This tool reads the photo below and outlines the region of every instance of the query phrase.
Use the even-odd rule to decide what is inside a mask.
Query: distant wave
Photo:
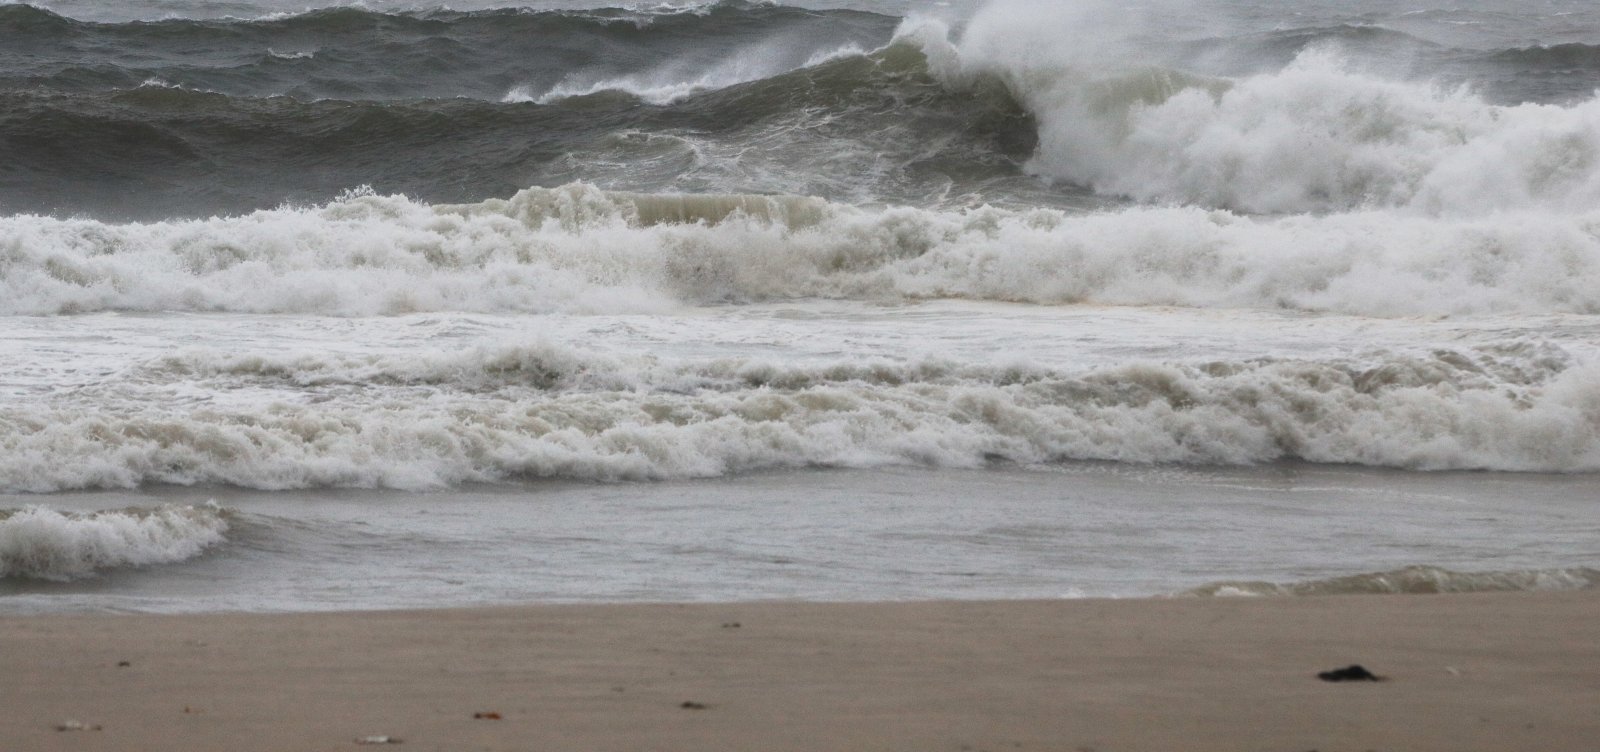
[[[1522,65],[1548,67],[1572,71],[1587,71],[1600,70],[1600,45],[1577,43],[1560,44],[1509,49],[1496,52],[1488,56],[1497,61]]]
[[[667,105],[701,93],[722,89],[739,84],[773,78],[797,69],[812,68],[844,57],[865,57],[869,54],[857,43],[851,42],[837,48],[813,53],[800,65],[771,56],[760,50],[747,51],[698,70],[685,71],[681,65],[667,65],[648,72],[609,77],[589,75],[569,76],[537,96],[527,85],[515,87],[500,100],[509,103],[532,102],[540,104],[553,104],[563,100],[609,92],[622,93],[650,104]]]
[[[1207,38],[1181,42],[1169,54],[1169,63],[1248,74],[1283,68],[1306,51],[1334,49],[1377,63],[1399,56],[1411,59],[1433,59],[1456,52],[1427,40],[1398,30],[1371,25],[1345,23],[1329,26],[1274,29],[1270,31]]]
[[[852,44],[865,50],[882,46],[895,26],[895,18],[857,11],[812,11],[775,4],[732,1],[689,7],[581,10],[535,10],[512,8],[463,12],[444,10],[387,13],[355,7],[325,8],[258,19],[165,20],[122,23],[85,23],[26,5],[0,6],[0,89],[51,89],[70,93],[130,86],[154,76],[188,87],[241,96],[287,95],[303,99],[330,98],[356,100],[466,97],[492,101],[518,85],[545,90],[561,82],[596,81],[623,76],[696,77],[748,68],[744,81],[800,67],[822,52]]]
[[[1469,572],[1461,572],[1430,566],[1413,566],[1399,570],[1289,583],[1275,583],[1254,581],[1213,583],[1182,594],[1194,596],[1309,596],[1375,594],[1425,594],[1522,591],[1590,590],[1600,588],[1600,570],[1580,568]]]
[[[231,95],[224,86],[187,83],[181,77],[155,76],[129,80],[121,90],[69,93],[28,90],[0,92],[0,137],[28,144],[0,178],[0,205],[5,211],[157,218],[231,213],[290,201],[320,201],[363,183],[436,201],[507,195],[534,180],[553,185],[579,178],[644,189],[665,185],[697,192],[779,191],[824,194],[847,202],[965,203],[970,195],[1002,200],[1008,191],[1053,203],[1058,195],[1019,170],[1035,146],[1033,124],[1002,86],[951,92],[931,77],[916,46],[897,44],[866,53],[832,45],[798,62],[805,67],[771,74],[733,66],[620,79],[526,85],[528,96],[509,96],[510,103],[464,98],[393,101],[343,101]],[[493,100],[525,85],[508,81],[495,88]],[[752,149],[750,144],[782,141],[784,149]],[[643,99],[665,104],[640,108]]]
[[[1088,460],[1146,463],[1250,464],[1284,459],[1403,468],[1571,472],[1600,471],[1600,365],[1532,344],[1426,355],[1385,352],[1325,360],[1263,359],[1184,364],[1141,362],[1077,372],[1022,365],[875,362],[798,365],[753,360],[667,361],[592,353],[568,346],[533,345],[418,354],[413,358],[362,358],[317,353],[257,355],[190,350],[142,366],[158,381],[183,376],[230,389],[253,381],[359,385],[336,401],[229,409],[111,398],[88,410],[69,401],[43,400],[0,409],[0,490],[42,492],[91,488],[128,488],[150,483],[225,484],[254,488],[373,487],[420,489],[527,478],[605,480],[713,477],[775,468],[910,465],[953,467]],[[426,385],[425,393],[395,388]]]
[[[0,313],[23,314],[177,310],[364,315],[427,311],[544,312],[662,311],[673,306],[809,298],[888,300],[955,298],[1050,304],[1081,303],[1307,310],[1378,316],[1600,312],[1600,213],[1508,212],[1469,218],[1431,218],[1392,210],[1260,219],[1195,208],[1135,208],[1086,214],[1057,211],[862,209],[801,197],[608,193],[582,183],[473,204],[443,205],[358,193],[317,208],[271,210],[234,218],[131,224],[21,216],[0,218]]]
[[[65,581],[87,577],[104,570],[172,563],[189,559],[222,542],[229,527],[226,512],[217,506],[168,506],[89,512],[60,512],[40,507],[0,511],[0,578],[26,578]]]

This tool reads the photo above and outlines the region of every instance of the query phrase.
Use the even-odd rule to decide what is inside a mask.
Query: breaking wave
[[[63,581],[85,578],[104,570],[172,563],[188,560],[223,542],[229,527],[226,511],[216,506],[166,506],[146,509],[140,508],[91,512],[60,512],[40,507],[0,511],[0,578],[25,578]]]
[[[1210,584],[1181,594],[1192,596],[1304,596],[1382,594],[1424,594],[1529,591],[1587,590],[1600,588],[1600,569],[1578,568],[1476,572],[1460,572],[1432,566],[1413,566],[1397,570],[1283,584],[1267,582],[1227,582]]]
[[[1196,208],[1139,208],[1083,214],[1051,210],[856,208],[813,199],[776,196],[605,193],[589,185],[572,184],[474,204],[434,206],[401,197],[356,193],[318,208],[269,210],[234,218],[131,224],[21,216],[0,219],[0,313],[47,314],[98,311],[217,311],[367,315],[423,311],[578,312],[660,311],[677,305],[812,298],[895,300],[957,298],[1050,304],[1085,303],[1327,311],[1373,316],[1436,316],[1493,313],[1600,313],[1600,211],[1566,214],[1524,210],[1469,218],[1435,218],[1390,211],[1355,212],[1330,216],[1253,217]]]
[[[1587,213],[1600,201],[1600,108],[1589,81],[1596,48],[1579,43],[1489,51],[1447,49],[1393,29],[1347,24],[1143,45],[1104,13],[1081,18],[1094,3],[1053,6],[996,0],[953,28],[937,20],[737,2],[658,10],[381,12],[344,7],[260,20],[85,23],[22,5],[0,6],[0,49],[17,48],[0,86],[0,135],[31,146],[13,161],[19,180],[0,180],[0,205],[10,210],[145,217],[241,212],[291,201],[318,201],[362,183],[432,201],[465,201],[579,179],[645,192],[799,192],[855,204],[1084,206],[1086,189],[1107,199],[1267,214],[1380,211],[1463,219],[1501,212]],[[1450,74],[1422,80],[1376,69],[1384,50],[1411,62],[1421,55]],[[1508,78],[1524,82],[1523,97],[1496,104],[1482,89]],[[157,58],[150,66],[124,67],[126,55],[91,61],[125,45]],[[195,61],[186,51],[201,42],[232,49],[227,59]]]
[[[999,77],[1038,121],[1039,147],[1027,169],[1047,177],[1146,202],[1179,203],[1259,213],[1321,213],[1392,207],[1429,215],[1462,216],[1521,209],[1586,211],[1600,200],[1600,101],[1590,95],[1570,106],[1547,104],[1493,105],[1468,87],[1379,77],[1347,63],[1339,45],[1306,46],[1286,68],[1235,78],[1211,78],[1137,64],[1129,46],[1098,40],[1099,29],[1083,30],[1074,5],[1047,10],[1026,2],[992,2],[958,35],[936,23],[900,32],[924,45],[933,72],[957,89],[980,77]],[[1565,48],[1507,53],[1524,62],[1532,55],[1588,59],[1590,50]],[[1075,29],[1088,40],[1060,39],[1062,29]]]
[[[0,489],[26,491],[135,487],[147,483],[221,483],[254,488],[359,487],[427,488],[531,478],[607,480],[711,477],[776,468],[911,465],[956,467],[1083,460],[1159,463],[1247,464],[1287,459],[1406,468],[1576,472],[1600,470],[1600,366],[1539,348],[1311,361],[1274,359],[1188,364],[1136,363],[1076,373],[1026,365],[988,366],[933,361],[794,365],[753,360],[673,361],[589,353],[546,343],[512,348],[426,354],[407,360],[310,354],[280,358],[190,350],[146,365],[162,374],[229,380],[289,381],[302,385],[361,384],[336,400],[270,404],[231,410],[129,399],[90,409],[48,402],[0,409]],[[373,387],[428,387],[424,392]]]

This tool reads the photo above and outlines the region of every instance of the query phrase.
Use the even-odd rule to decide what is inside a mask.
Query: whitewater
[[[0,4],[0,611],[291,610],[562,600],[1277,595],[1594,587],[1600,495],[1600,137],[1600,17],[1580,3],[1535,13],[1488,1],[1421,12],[1391,3],[1289,3],[1280,11],[1235,2],[1051,3],[1000,0],[929,8],[865,1],[812,4],[337,6]]]

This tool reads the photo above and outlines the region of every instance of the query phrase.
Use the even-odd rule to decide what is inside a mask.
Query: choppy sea
[[[1279,595],[1595,588],[1600,573],[1600,5],[1576,0],[1221,0],[889,2],[530,3],[41,0],[0,5],[0,612],[310,610],[539,602]]]

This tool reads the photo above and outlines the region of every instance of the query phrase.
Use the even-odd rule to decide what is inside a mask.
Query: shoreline
[[[1582,750],[1600,735],[1599,592],[1569,592],[1279,598],[875,602],[871,603],[555,604],[430,610],[245,614],[0,616],[0,670],[8,679],[0,693],[0,749],[356,750],[358,738],[388,736],[410,749],[1096,750]],[[1326,683],[1315,674],[1357,662],[1387,678],[1385,682]]]

